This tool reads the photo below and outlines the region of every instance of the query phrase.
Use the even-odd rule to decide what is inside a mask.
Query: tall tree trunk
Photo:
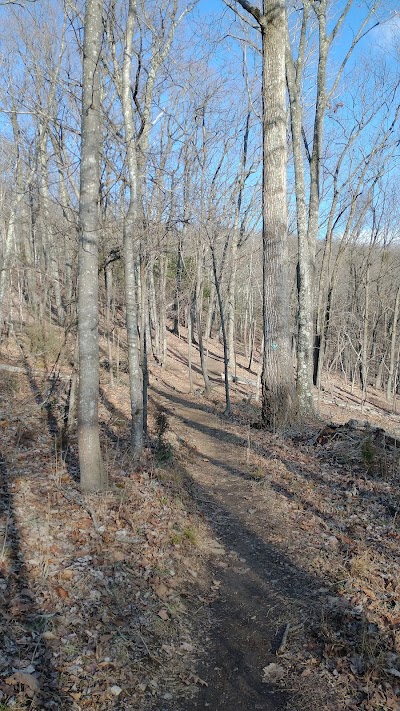
[[[370,283],[370,263],[367,264],[365,279],[365,298],[363,320],[361,351],[361,356],[360,371],[363,400],[364,401],[366,397],[368,384],[368,351],[369,329]]]
[[[24,204],[24,200],[26,189],[24,182],[21,157],[21,132],[16,113],[12,113],[10,118],[12,126],[16,154],[15,171],[15,178],[16,188],[14,192],[8,221],[4,231],[3,241],[2,259],[0,270],[0,343],[1,341],[1,333],[3,328],[8,299],[6,294],[10,276],[10,271],[13,264],[13,255],[15,259],[16,246],[16,235],[17,221],[21,215],[23,220]],[[30,171],[29,177],[25,179],[29,184],[34,172]],[[35,300],[35,295],[31,297]]]
[[[216,302],[217,298],[214,280],[213,280],[210,286],[210,292],[209,303],[206,322],[205,333],[207,340],[212,337],[212,331],[216,315]],[[218,278],[220,285],[221,283],[225,268],[225,264],[228,253],[228,249],[230,240],[229,233],[225,240],[220,263]]]
[[[198,251],[197,272],[195,302],[195,309],[197,333],[201,368],[205,387],[205,394],[208,395],[211,391],[212,387],[209,379],[208,372],[206,355],[204,350],[203,335],[203,317],[202,313],[203,309],[203,271],[204,247],[201,246]]]
[[[141,306],[140,313],[140,360],[142,372],[142,381],[143,387],[142,391],[143,419],[142,427],[144,436],[147,436],[148,395],[149,380],[148,359],[148,345],[150,338],[149,303],[148,294],[148,267],[143,256],[140,256],[140,302]]]
[[[399,315],[400,301],[400,285],[397,290],[394,309],[391,336],[390,358],[389,365],[389,371],[387,384],[386,389],[386,396],[388,401],[395,392],[393,389],[394,380],[396,363],[395,364],[396,354],[397,328],[397,324]]]
[[[99,434],[98,409],[99,392],[98,289],[99,189],[100,182],[99,167],[99,137],[101,133],[100,108],[100,59],[103,29],[102,19],[103,5],[102,0],[87,0],[86,5],[84,31],[83,66],[82,134],[81,153],[80,196],[79,214],[80,222],[79,268],[78,283],[79,392],[78,413],[78,438],[81,486],[84,491],[100,491],[106,487],[106,476],[101,457]]]
[[[148,283],[149,311],[150,324],[152,327],[150,330],[149,335],[152,341],[152,353],[159,362],[160,356],[160,325],[158,303],[156,292],[154,276],[154,255],[151,255],[148,270]]]
[[[175,290],[173,311],[174,313],[174,319],[172,331],[174,335],[177,335],[180,339],[180,306],[182,287],[183,261],[182,257],[183,245],[183,237],[181,231],[178,235],[178,242],[177,259],[175,283]]]
[[[143,376],[140,361],[139,328],[139,322],[136,275],[136,262],[139,257],[138,240],[135,234],[139,228],[138,213],[139,209],[138,172],[136,144],[131,94],[131,85],[130,76],[132,60],[132,45],[136,14],[136,0],[129,0],[129,5],[126,29],[122,78],[122,97],[127,157],[129,176],[129,204],[123,227],[123,236],[125,276],[126,315],[130,393],[131,425],[131,447],[133,456],[136,460],[141,456],[143,445]]]
[[[229,383],[229,360],[227,336],[226,331],[223,305],[219,280],[218,279],[214,248],[210,238],[210,246],[215,284],[219,307],[220,314],[222,335],[223,339],[224,361],[225,394],[225,407],[224,414],[229,416],[231,409]]]
[[[303,123],[299,81],[300,77],[296,75],[291,53],[288,35],[286,41],[286,76],[289,96],[292,142],[295,177],[296,210],[298,245],[297,283],[298,294],[297,345],[297,393],[300,411],[304,415],[310,415],[314,412],[313,389],[313,304],[314,248],[315,238],[314,234],[308,234],[305,179],[304,174],[303,139],[302,135]],[[303,13],[302,37],[307,25],[309,9],[305,4]],[[318,151],[313,162],[318,162]]]
[[[166,368],[167,358],[166,322],[166,288],[167,278],[168,258],[166,254],[161,254],[160,259],[159,295],[159,307],[158,311],[159,323],[159,358],[162,368]]]
[[[289,423],[297,414],[296,394],[291,350],[289,276],[288,261],[288,229],[286,167],[287,162],[286,131],[287,127],[285,61],[286,11],[284,0],[264,0],[261,22],[263,65],[263,277],[263,331],[264,339],[262,385],[262,420],[264,425],[275,430]]]
[[[38,158],[41,176],[40,187],[42,221],[42,238],[44,250],[47,258],[46,270],[50,278],[54,299],[57,322],[61,325],[64,321],[65,314],[62,301],[61,292],[60,276],[58,260],[58,251],[57,246],[54,242],[51,228],[50,217],[50,194],[48,180],[46,140],[38,148]]]
[[[215,321],[216,311],[216,295],[215,284],[211,283],[210,287],[210,291],[208,301],[207,315],[205,327],[205,335],[207,343],[207,351],[208,347],[209,339],[212,338],[213,330],[213,326]]]
[[[319,390],[321,386],[322,373],[324,362],[324,358],[330,321],[331,313],[333,287],[330,283],[327,295],[325,307],[321,320],[322,324],[321,328],[317,330],[315,337],[314,369],[314,374],[313,379]]]
[[[187,340],[188,352],[188,369],[189,389],[189,393],[193,395],[193,382],[192,359],[192,321],[190,313],[189,313],[191,309],[191,305],[188,305],[187,310],[188,336]]]
[[[250,110],[247,115],[243,141],[243,147],[239,180],[238,193],[236,204],[234,225],[231,238],[231,268],[228,289],[227,302],[228,300],[227,317],[228,344],[229,364],[230,369],[235,375],[236,369],[235,340],[236,285],[238,246],[240,233],[241,209],[244,189],[246,178],[246,168],[250,122]]]
[[[0,343],[1,341],[1,335],[6,317],[7,302],[5,297],[7,289],[7,284],[9,283],[10,269],[12,261],[12,256],[15,243],[15,221],[16,217],[14,207],[11,212],[5,232],[5,238],[3,244],[3,248],[2,263],[0,269]]]
[[[107,348],[109,372],[109,383],[112,388],[114,385],[113,358],[112,339],[112,335],[113,327],[111,326],[112,318],[113,290],[113,273],[112,264],[106,263],[104,270],[106,301],[106,326]]]
[[[61,140],[57,140],[52,131],[48,131],[51,140],[58,172],[58,180],[59,198],[62,208],[63,216],[66,224],[63,243],[63,248],[65,260],[65,299],[66,313],[72,318],[74,308],[73,297],[75,282],[75,276],[73,266],[74,259],[73,256],[73,250],[71,246],[74,240],[74,231],[71,236],[70,229],[67,229],[67,224],[71,228],[75,224],[74,213],[70,206],[70,201],[66,181],[66,167],[63,160],[63,148],[60,144]]]

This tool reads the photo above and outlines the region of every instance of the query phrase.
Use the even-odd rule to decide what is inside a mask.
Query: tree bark
[[[285,60],[286,12],[284,0],[264,0],[261,26],[263,65],[263,259],[263,333],[264,337],[262,387],[262,421],[266,427],[276,430],[288,424],[297,414],[295,383],[291,352],[289,276],[288,265],[288,229],[286,167],[287,163],[286,130],[287,126]]]
[[[388,379],[386,389],[386,396],[388,400],[396,393],[393,387],[395,375],[396,362],[395,364],[396,356],[397,325],[399,315],[400,303],[400,285],[397,290],[394,309],[391,336],[390,358]]]
[[[224,369],[225,391],[225,407],[224,414],[228,416],[231,412],[229,384],[229,358],[227,337],[225,324],[224,311],[219,280],[218,279],[216,262],[214,248],[210,238],[210,247],[212,259],[213,271],[215,285],[219,307],[223,342],[224,358]]]
[[[313,385],[313,328],[314,250],[313,246],[315,242],[313,234],[309,239],[307,220],[306,195],[303,152],[303,139],[302,135],[303,123],[300,93],[300,71],[296,74],[291,52],[289,39],[287,35],[286,64],[286,75],[290,107],[291,131],[295,178],[296,211],[298,246],[297,284],[298,292],[297,381],[297,393],[301,414],[308,416],[314,414]],[[303,11],[302,32],[302,39],[307,28],[309,9],[306,4]],[[302,60],[302,40],[300,44],[300,57]]]
[[[294,373],[291,354],[289,273],[288,256],[288,220],[287,197],[287,141],[286,74],[285,70],[287,25],[285,0],[263,0],[263,11],[246,0],[235,0],[243,9],[252,15],[260,27],[262,42],[262,85],[263,163],[263,188],[262,192],[263,214],[263,332],[264,343],[261,381],[262,399],[261,412],[263,425],[276,431],[298,417],[298,409]]]
[[[139,326],[136,274],[136,264],[139,255],[138,242],[134,232],[138,230],[139,191],[138,186],[138,172],[136,142],[131,95],[131,86],[130,75],[132,60],[132,46],[134,27],[136,19],[136,0],[129,0],[129,7],[126,28],[123,67],[122,72],[122,99],[129,180],[129,206],[124,220],[123,233],[126,309],[126,319],[130,393],[131,425],[131,448],[134,459],[140,458],[143,448],[143,376],[140,361]]]
[[[246,179],[246,169],[250,123],[250,110],[247,114],[244,135],[239,179],[238,192],[236,203],[234,224],[231,237],[231,268],[228,286],[227,300],[228,304],[227,309],[227,331],[229,366],[232,373],[236,374],[235,334],[236,289],[238,253],[238,246],[240,234],[240,228],[241,210],[243,195]]]
[[[98,286],[99,192],[100,177],[99,172],[99,138],[101,134],[100,113],[100,59],[103,29],[102,20],[103,4],[102,0],[87,0],[85,14],[83,60],[83,90],[81,144],[80,202],[79,208],[80,228],[78,302],[79,376],[78,439],[81,486],[84,491],[94,492],[103,490],[106,485],[106,476],[101,457],[99,433],[98,408],[99,393]]]
[[[201,368],[204,381],[206,395],[210,394],[212,387],[208,374],[207,361],[206,355],[204,350],[203,335],[203,273],[204,251],[204,247],[200,246],[198,250],[197,265],[196,291],[195,294],[195,313],[198,341],[199,351]]]

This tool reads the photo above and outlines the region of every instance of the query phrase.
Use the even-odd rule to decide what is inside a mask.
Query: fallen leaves
[[[38,692],[40,687],[37,678],[33,674],[19,671],[15,671],[13,675],[9,677],[5,680],[8,685],[13,685],[13,686],[21,684],[29,689],[34,693]]]
[[[219,556],[225,556],[226,554],[226,550],[224,546],[220,544],[214,542],[208,549],[208,551],[210,555]]]
[[[42,699],[50,698],[57,708],[64,708],[63,694],[84,709],[98,709],[103,699],[120,703],[126,688],[136,708],[144,708],[147,698],[172,698],[181,694],[187,686],[201,685],[201,679],[191,676],[196,645],[192,644],[193,626],[187,610],[194,582],[197,588],[193,597],[198,611],[197,587],[208,589],[210,582],[197,582],[201,559],[197,548],[184,538],[178,547],[171,544],[171,530],[194,530],[193,516],[170,496],[158,481],[143,472],[132,479],[114,477],[119,487],[100,498],[82,498],[68,475],[62,486],[68,497],[61,496],[59,489],[61,477],[56,481],[52,474],[54,442],[43,437],[43,446],[22,472],[20,459],[14,457],[15,469],[8,467],[5,492],[12,491],[12,515],[7,520],[7,545],[0,569],[0,611],[2,628],[7,633],[0,636],[0,706],[5,699],[10,707],[25,708],[40,691]],[[94,521],[104,535],[100,542],[94,530]],[[7,514],[9,500],[3,493],[0,506],[5,505]],[[81,501],[93,512],[95,518],[87,515]],[[16,444],[10,432],[11,453]],[[203,524],[195,523],[200,536]],[[3,452],[7,451],[7,443],[2,441]]]
[[[183,677],[182,678],[182,679],[187,686],[191,685],[192,684],[198,685],[204,687],[208,687],[208,683],[196,674],[193,672],[189,672],[188,674]]]
[[[8,472],[21,548],[17,555],[11,547],[0,569],[5,581],[8,610],[3,616],[13,653],[6,649],[1,692],[13,698],[14,706],[26,704],[23,695],[36,695],[39,671],[45,669],[52,682],[62,680],[62,689],[84,709],[100,708],[101,702],[119,706],[129,692],[131,708],[160,707],[160,700],[176,698],[185,686],[207,687],[208,682],[196,674],[195,658],[201,650],[193,631],[192,619],[224,590],[220,579],[227,570],[246,579],[253,573],[253,559],[242,560],[231,557],[232,551],[214,539],[210,530],[198,544],[203,558],[211,558],[215,577],[207,576],[195,546],[181,532],[196,531],[204,524],[170,495],[168,486],[161,485],[151,468],[132,473],[129,461],[123,461],[124,477],[112,470],[116,489],[89,503],[95,519],[76,501],[65,501],[58,488],[77,491],[68,471],[62,471],[56,483],[53,474],[53,444],[39,445],[34,457],[14,456],[15,440],[9,450],[17,465]],[[260,434],[260,461],[268,474],[262,484],[249,482],[241,511],[250,529],[285,555],[294,568],[305,570],[316,580],[311,606],[317,618],[311,632],[305,619],[305,642],[297,640],[293,626],[288,643],[281,646],[278,659],[283,665],[272,663],[263,668],[262,681],[270,685],[326,682],[334,695],[345,687],[347,696],[344,708],[366,711],[399,708],[399,651],[388,657],[388,650],[400,650],[400,597],[397,517],[390,510],[397,510],[399,496],[396,482],[362,476],[352,458],[351,467],[337,466],[329,446],[329,432],[325,432],[324,449],[297,444]],[[272,519],[283,525],[257,532],[258,523]],[[263,494],[277,515],[266,518]],[[282,591],[282,578],[274,572],[274,586]],[[95,535],[94,521],[104,536],[100,542]],[[27,570],[20,585],[22,559]],[[25,665],[19,668],[14,659],[19,656]],[[166,677],[172,689],[165,690]],[[37,668],[28,667],[32,658]]]
[[[46,641],[54,641],[58,639],[57,635],[53,632],[51,631],[46,631],[42,634],[42,638]]]
[[[171,588],[168,588],[165,584],[161,583],[154,587],[154,591],[156,594],[160,599],[164,599],[171,595]]]

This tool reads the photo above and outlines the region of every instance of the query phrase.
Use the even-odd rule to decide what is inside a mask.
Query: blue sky
[[[327,135],[334,139],[336,118],[346,131],[346,123],[351,124],[355,100],[362,108],[362,99],[357,93],[359,87],[365,88],[366,95],[371,91],[374,81],[373,70],[369,76],[362,67],[365,61],[372,70],[384,60],[390,69],[396,67],[398,73],[400,37],[400,19],[399,0],[382,0],[382,7],[378,15],[370,19],[368,27],[385,18],[387,21],[375,28],[363,38],[353,52],[342,81],[335,94],[334,103],[343,107],[330,118],[327,111],[325,127]],[[343,24],[340,34],[331,49],[328,66],[328,84],[336,76],[336,72],[348,50],[367,13],[367,4],[361,0],[355,1]],[[225,17],[221,24],[214,23],[215,34],[224,37],[225,33],[240,34],[240,23],[233,21],[234,13],[228,9],[222,0],[199,0],[197,11],[209,23],[213,15],[217,18]],[[217,66],[225,60],[235,57],[235,43],[237,47],[237,56],[240,64],[240,44],[233,39],[227,39],[215,44],[213,63]],[[372,121],[364,133],[353,157],[358,155],[358,161],[362,154],[361,144],[367,153],[373,143],[377,126]],[[337,0],[332,6],[331,19],[328,25],[328,33],[332,28],[347,0]],[[308,75],[309,97],[313,97],[315,82],[315,63],[311,62]],[[341,138],[340,133],[334,140],[335,150],[339,151]],[[330,191],[328,178],[326,189]],[[353,68],[356,70],[354,74],[349,71]],[[360,107],[356,112],[360,117]],[[378,124],[381,118],[377,116]],[[321,207],[323,212],[324,200]]]
[[[383,50],[392,51],[396,43],[400,43],[400,17],[399,0],[383,0],[382,4],[382,8],[379,12],[379,19],[391,17],[391,19],[372,31],[363,41],[372,47],[379,47]],[[365,4],[361,1],[354,3],[347,16],[343,29],[342,37],[348,41],[351,41],[352,35],[352,29],[357,27],[360,22],[360,16],[365,12]],[[227,8],[223,0],[199,0],[198,7],[198,11],[204,16],[216,15],[220,16],[225,11],[228,15],[233,12]],[[344,0],[338,0],[337,7],[340,8],[344,6]]]

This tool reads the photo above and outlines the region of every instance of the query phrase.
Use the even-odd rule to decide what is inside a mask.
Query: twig
[[[288,635],[290,628],[290,623],[287,623],[283,633],[282,639],[276,653],[277,656],[283,653],[286,647]]]
[[[7,515],[5,527],[3,544],[1,553],[0,554],[0,561],[4,563],[5,557],[5,553],[7,542],[8,532],[11,516],[11,512],[10,507],[7,512]]]
[[[67,500],[80,506],[86,511],[88,512],[92,520],[94,529],[98,536],[103,539],[103,535],[99,528],[96,516],[91,506],[85,502],[81,496],[77,493],[68,493],[61,489],[61,493]]]
[[[145,640],[139,632],[137,632],[137,633],[141,640],[143,644],[150,659],[151,659],[160,665],[161,667],[165,669],[165,667],[161,661],[155,656],[153,655],[148,646]]]

